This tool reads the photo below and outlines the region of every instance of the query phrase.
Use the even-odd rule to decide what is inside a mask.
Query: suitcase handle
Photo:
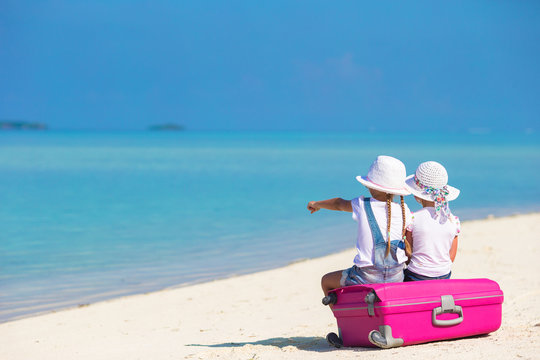
[[[432,321],[433,325],[438,326],[451,326],[459,324],[463,321],[463,314],[462,307],[455,305],[453,297],[450,295],[442,295],[441,298],[441,306],[433,309],[432,314]],[[440,320],[436,317],[444,313],[454,313],[459,315],[459,317],[454,319],[446,320]]]

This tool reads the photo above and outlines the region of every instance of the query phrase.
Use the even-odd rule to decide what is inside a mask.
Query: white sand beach
[[[324,273],[350,266],[354,255],[353,249],[321,258],[304,261],[281,268],[192,286],[127,297],[0,324],[0,360],[55,359],[153,359],[376,359],[416,358],[421,359],[538,359],[540,352],[540,277],[537,272],[540,267],[540,214],[523,215],[463,222],[458,252],[453,268],[453,278],[487,277],[498,282],[505,294],[502,326],[498,331],[486,336],[431,343],[387,350],[358,348],[336,349],[328,345],[324,337],[329,331],[336,331],[336,322],[330,310],[321,304],[320,278]]]

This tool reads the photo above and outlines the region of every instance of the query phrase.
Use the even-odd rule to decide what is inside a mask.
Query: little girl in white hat
[[[409,265],[405,272],[405,281],[444,279],[450,278],[451,272],[451,265],[455,258],[457,250],[458,235],[460,231],[459,219],[450,212],[448,202],[457,198],[461,191],[447,184],[448,178],[446,169],[440,163],[429,161],[419,165],[415,173],[406,178],[406,187],[424,208],[414,213],[412,221],[407,228],[406,237],[408,243],[412,249],[412,253]]]
[[[325,296],[323,303],[332,304],[334,300],[328,296],[329,291],[340,287],[358,284],[369,283],[402,282],[404,264],[407,260],[404,238],[406,228],[412,216],[402,197],[410,193],[405,187],[406,170],[404,164],[398,159],[388,156],[378,156],[369,169],[367,176],[357,176],[357,180],[368,188],[371,194],[371,198],[361,196],[351,200],[336,198],[320,201],[310,201],[306,207],[313,213],[320,209],[324,209],[351,212],[354,220],[358,222],[358,232],[356,244],[357,253],[354,259],[354,266],[348,269],[331,272],[322,277],[322,286]],[[397,204],[392,201],[394,195],[401,195],[401,203]]]

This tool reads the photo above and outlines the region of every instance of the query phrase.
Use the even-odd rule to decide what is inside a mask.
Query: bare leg
[[[329,291],[341,287],[340,281],[341,279],[343,270],[339,270],[341,271],[335,271],[324,275],[321,280],[321,285],[325,296],[328,295]]]
[[[326,273],[321,280],[321,284],[325,297],[322,302],[326,305],[333,309],[333,304],[335,303],[335,299],[331,300],[328,295],[331,290],[341,287],[340,281],[342,276],[343,270]],[[338,348],[343,347],[343,342],[341,338],[336,333],[330,332],[332,333],[327,334],[326,338],[329,344]]]

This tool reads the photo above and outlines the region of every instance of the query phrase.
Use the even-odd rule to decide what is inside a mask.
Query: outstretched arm
[[[307,209],[312,213],[313,213],[321,209],[324,209],[340,211],[352,212],[352,206],[350,200],[345,200],[341,198],[335,198],[326,200],[318,201],[310,201],[307,206]]]

